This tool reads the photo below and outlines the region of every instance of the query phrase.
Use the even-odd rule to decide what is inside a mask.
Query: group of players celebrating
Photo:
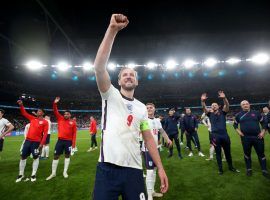
[[[102,100],[101,139],[100,154],[97,166],[93,196],[93,200],[116,200],[120,196],[125,200],[151,200],[155,197],[160,197],[169,190],[169,181],[159,155],[158,134],[162,135],[169,148],[169,157],[173,156],[173,139],[177,147],[178,157],[182,159],[177,125],[179,118],[173,110],[169,110],[169,116],[163,123],[155,117],[155,105],[151,103],[144,104],[134,98],[134,91],[138,84],[137,73],[134,69],[124,67],[119,71],[118,81],[120,92],[111,83],[109,74],[106,68],[114,41],[118,32],[127,26],[129,22],[126,16],[119,14],[113,14],[111,18],[110,23],[97,53],[94,66],[97,84]],[[235,116],[234,128],[241,137],[244,153],[244,158],[246,165],[246,172],[247,176],[252,176],[251,159],[251,148],[254,147],[258,156],[263,176],[270,178],[266,166],[266,158],[264,154],[264,136],[267,129],[267,120],[259,112],[251,110],[249,102],[245,100],[241,102],[242,111]],[[204,122],[208,126],[210,142],[210,160],[213,159],[215,149],[219,175],[224,173],[222,165],[222,151],[223,149],[229,170],[235,173],[240,173],[233,165],[231,153],[231,143],[226,127],[226,115],[229,110],[229,103],[223,91],[218,91],[219,97],[223,99],[224,105],[222,109],[217,103],[212,103],[210,108],[206,106],[207,95],[202,93],[201,100],[202,107],[204,114]],[[45,145],[48,132],[48,121],[43,118],[44,110],[38,109],[36,116],[26,113],[22,101],[18,101],[22,115],[30,121],[30,127],[23,145],[19,167],[19,175],[16,182],[20,182],[24,177],[24,172],[27,157],[31,154],[33,155],[33,167],[31,181],[35,181],[39,162],[39,153],[43,145]],[[70,161],[71,148],[75,148],[76,134],[76,122],[71,117],[70,111],[64,111],[64,116],[58,112],[57,104],[61,98],[57,97],[53,104],[53,110],[58,122],[58,140],[55,147],[54,158],[52,164],[52,174],[45,180],[49,180],[55,177],[60,155],[65,151],[65,160],[63,176],[68,177],[67,171]],[[198,155],[204,158],[197,133],[198,125],[196,118],[191,114],[191,110],[187,108],[185,116],[180,119],[181,132],[186,134],[189,156],[193,156],[191,141],[195,143],[198,150]],[[145,193],[141,154],[145,160],[146,174],[146,191]],[[160,194],[154,190],[157,171],[160,181]],[[96,145],[95,134],[92,138],[92,143]],[[140,134],[144,140],[140,145]],[[10,127],[9,122],[5,124]],[[89,151],[94,150],[90,147]]]

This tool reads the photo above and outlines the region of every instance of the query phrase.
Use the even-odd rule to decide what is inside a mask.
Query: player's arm
[[[240,114],[236,115],[233,126],[235,130],[236,130],[239,135],[239,136],[243,137],[244,135],[240,129],[239,128],[239,115]]]
[[[195,130],[196,132],[198,129],[198,123],[199,125],[197,118],[194,118]]]
[[[142,130],[142,134],[145,145],[149,152],[151,157],[156,165],[158,169],[158,173],[160,178],[161,183],[161,187],[160,188],[162,193],[166,193],[169,187],[168,179],[162,164],[156,144],[149,128],[147,129]],[[147,126],[149,125],[144,125]],[[147,123],[146,121],[145,123]]]
[[[21,114],[30,121],[34,119],[36,118],[30,114],[26,112],[25,108],[24,108],[22,100],[18,100],[17,103],[19,104],[20,108]]]
[[[166,140],[168,145],[171,147],[172,146],[172,142],[169,138],[167,134],[163,128],[160,128],[159,131],[162,135],[162,137]]]
[[[55,115],[57,119],[63,118],[63,116],[59,113],[58,109],[57,104],[60,100],[60,97],[56,97],[53,103],[53,109],[54,115]]]
[[[41,149],[44,144],[45,146],[47,136],[48,134],[49,126],[47,121],[45,120],[44,119],[45,122],[43,132],[42,142],[41,140],[39,148]]]
[[[97,83],[99,91],[103,93],[107,92],[111,85],[111,82],[108,71],[106,70],[106,66],[108,61],[115,38],[118,32],[122,29],[126,27],[129,22],[126,16],[125,16],[121,14],[113,14],[110,21],[109,27],[108,27],[102,42],[99,48],[95,59],[94,66],[96,78]]]
[[[225,95],[226,94],[222,91],[219,91],[218,94],[219,94],[219,98],[223,99],[224,106],[223,107],[223,111],[227,113],[228,111],[229,113],[229,102]]]
[[[203,110],[203,112],[207,115],[209,111],[206,106],[206,103],[205,102],[207,98],[208,98],[206,93],[203,93],[201,96],[201,103]]]
[[[268,128],[268,125],[267,118],[262,116],[258,113],[258,116],[262,129],[259,135],[258,136],[261,140],[265,135],[266,132]]]
[[[6,135],[11,132],[14,128],[13,123],[12,125],[9,121],[6,125],[7,128],[8,126],[8,129],[0,135],[0,139],[1,139]]]
[[[75,122],[75,125],[73,127],[73,133],[72,144],[72,148],[75,148],[76,144],[76,139],[77,129],[77,125]]]

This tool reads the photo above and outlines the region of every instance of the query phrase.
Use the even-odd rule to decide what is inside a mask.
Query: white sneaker
[[[94,150],[98,149],[97,145],[94,149]]]
[[[191,157],[193,156],[193,153],[191,151],[188,156]]]
[[[19,175],[16,180],[15,182],[17,182],[15,183],[21,182],[24,177],[24,175]]]
[[[77,152],[78,150],[78,148],[76,146],[74,149],[74,152]]]
[[[153,192],[152,196],[155,197],[163,197],[163,194],[161,193]]]
[[[52,179],[52,178],[56,177],[56,174],[51,174],[50,176],[46,178],[47,181]]]
[[[180,142],[181,147],[183,144],[184,146],[183,142]]]
[[[32,175],[30,179],[32,181],[30,182],[35,182],[36,180],[36,175]]]
[[[63,172],[63,174],[64,178],[68,178],[68,176],[67,172]]]
[[[206,156],[201,152],[200,153],[199,151],[198,156],[202,157]]]
[[[212,158],[208,158],[204,160],[208,161],[212,161],[214,159]]]
[[[93,151],[93,148],[91,148],[86,151],[89,152]]]

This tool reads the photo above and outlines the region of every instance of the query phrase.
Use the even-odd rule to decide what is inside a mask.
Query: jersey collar
[[[125,96],[120,92],[120,93],[122,97],[123,98],[129,101],[134,101],[134,98],[129,98]]]

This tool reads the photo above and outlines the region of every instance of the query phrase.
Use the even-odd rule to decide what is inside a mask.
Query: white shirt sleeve
[[[9,126],[11,124],[7,119],[3,119],[3,121],[5,125],[5,126]]]
[[[104,93],[100,92],[101,96],[103,100],[108,100],[109,97],[117,92],[119,93],[119,91],[111,84],[110,88]]]
[[[160,120],[156,120],[157,122],[158,130],[162,129],[162,126]]]

